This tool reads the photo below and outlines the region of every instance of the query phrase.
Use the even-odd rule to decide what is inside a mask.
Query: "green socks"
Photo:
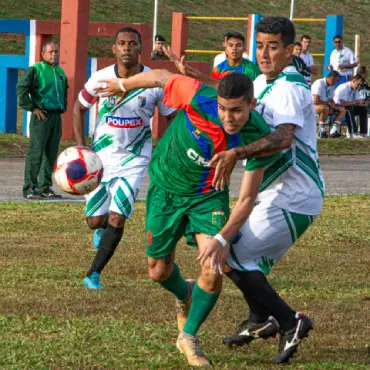
[[[183,300],[187,297],[189,290],[189,285],[187,281],[181,276],[180,270],[177,264],[173,262],[173,271],[171,275],[168,279],[164,281],[159,283],[162,287],[174,294],[178,300]]]
[[[194,336],[202,324],[206,319],[214,307],[216,303],[221,292],[215,293],[209,293],[199,287],[198,284],[195,284],[192,294],[192,303],[186,323],[183,331],[187,334]]]

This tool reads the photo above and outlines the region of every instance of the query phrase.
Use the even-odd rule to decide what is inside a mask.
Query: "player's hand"
[[[328,65],[326,68],[326,69],[331,70],[333,70],[333,66],[332,65]]]
[[[100,97],[118,96],[119,97],[116,102],[116,104],[120,103],[123,99],[127,93],[127,92],[122,91],[119,78],[112,78],[114,79],[99,80],[97,85],[95,89],[94,90],[97,95],[98,93]]]
[[[41,110],[37,108],[35,108],[33,112],[33,113],[37,118],[39,120],[45,120],[47,112],[46,110]]]
[[[222,275],[227,258],[229,254],[230,248],[229,242],[226,247],[223,247],[219,241],[211,237],[207,243],[206,247],[199,255],[197,259],[201,266],[205,263],[208,258],[210,259],[210,267],[214,274],[218,275]]]
[[[216,154],[209,162],[207,167],[216,167],[215,173],[212,185],[216,190],[224,190],[225,184],[230,185],[230,179],[232,171],[237,161],[236,152],[232,149],[227,151]]]
[[[338,67],[339,70],[345,69],[345,66],[341,64],[339,64]]]
[[[165,54],[169,59],[170,61],[174,63],[179,72],[184,75],[187,75],[188,69],[189,67],[187,63],[186,64],[186,59],[185,55],[181,56],[181,58],[180,58],[172,51],[170,47],[163,46],[162,49]]]

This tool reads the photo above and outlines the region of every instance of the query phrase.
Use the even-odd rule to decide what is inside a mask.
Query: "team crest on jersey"
[[[144,96],[138,96],[138,106],[141,108],[145,107],[146,103],[146,97]]]
[[[194,136],[198,139],[200,138],[200,134],[203,132],[198,128],[197,128],[192,132]]]
[[[260,103],[259,101],[256,107],[256,110],[259,114],[263,116],[264,114],[264,113],[266,106],[264,102],[260,101]]]

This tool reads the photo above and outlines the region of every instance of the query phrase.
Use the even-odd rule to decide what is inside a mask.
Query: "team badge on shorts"
[[[224,211],[220,211],[222,210],[218,211],[212,211],[212,224],[217,226],[222,227],[224,226],[226,220]]]
[[[144,96],[138,96],[138,106],[141,108],[145,107],[146,103],[146,97]]]

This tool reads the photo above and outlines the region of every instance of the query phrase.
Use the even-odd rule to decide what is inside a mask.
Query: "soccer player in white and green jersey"
[[[84,122],[83,118],[86,110],[91,108],[99,99],[99,114],[93,137],[92,148],[99,155],[104,167],[102,181],[99,187],[87,196],[86,211],[87,223],[90,228],[95,230],[94,241],[95,246],[99,248],[84,281],[86,287],[96,289],[102,288],[100,281],[100,273],[113,255],[122,237],[125,221],[132,216],[134,209],[134,203],[143,179],[146,174],[152,151],[152,136],[150,124],[150,120],[154,113],[155,107],[158,106],[159,112],[169,120],[173,117],[175,109],[163,105],[163,92],[162,88],[142,89],[131,90],[120,103],[115,96],[108,98],[99,98],[95,91],[99,80],[119,77],[128,78],[141,72],[151,70],[137,62],[141,49],[141,35],[135,28],[125,27],[117,32],[115,42],[112,50],[116,57],[117,63],[94,73],[85,85],[74,105],[74,115],[73,126],[78,145],[85,145],[84,134]]]
[[[229,221],[219,233],[226,241],[231,241],[230,255],[227,262],[231,269],[226,273],[242,292],[249,307],[249,316],[234,336],[223,339],[226,344],[246,344],[257,338],[265,338],[276,333],[272,329],[276,320],[279,324],[280,334],[279,352],[273,361],[277,363],[288,362],[296,351],[300,342],[312,328],[312,323],[308,317],[293,310],[275,291],[266,278],[273,265],[277,263],[294,243],[307,229],[322,210],[324,191],[324,182],[318,162],[315,112],[310,90],[304,79],[290,63],[295,35],[294,25],[289,19],[280,17],[266,17],[257,24],[257,60],[262,73],[254,82],[255,94],[258,103],[256,109],[274,131],[258,141],[247,146],[235,148],[215,156],[210,165],[219,162],[218,174],[222,175],[227,167],[231,169],[237,159],[248,159],[256,156],[283,150],[281,160],[266,168],[257,203],[249,217],[245,211],[245,192],[249,185],[243,182],[239,199],[231,214]],[[222,248],[218,240],[211,239],[203,258],[207,258]]]

